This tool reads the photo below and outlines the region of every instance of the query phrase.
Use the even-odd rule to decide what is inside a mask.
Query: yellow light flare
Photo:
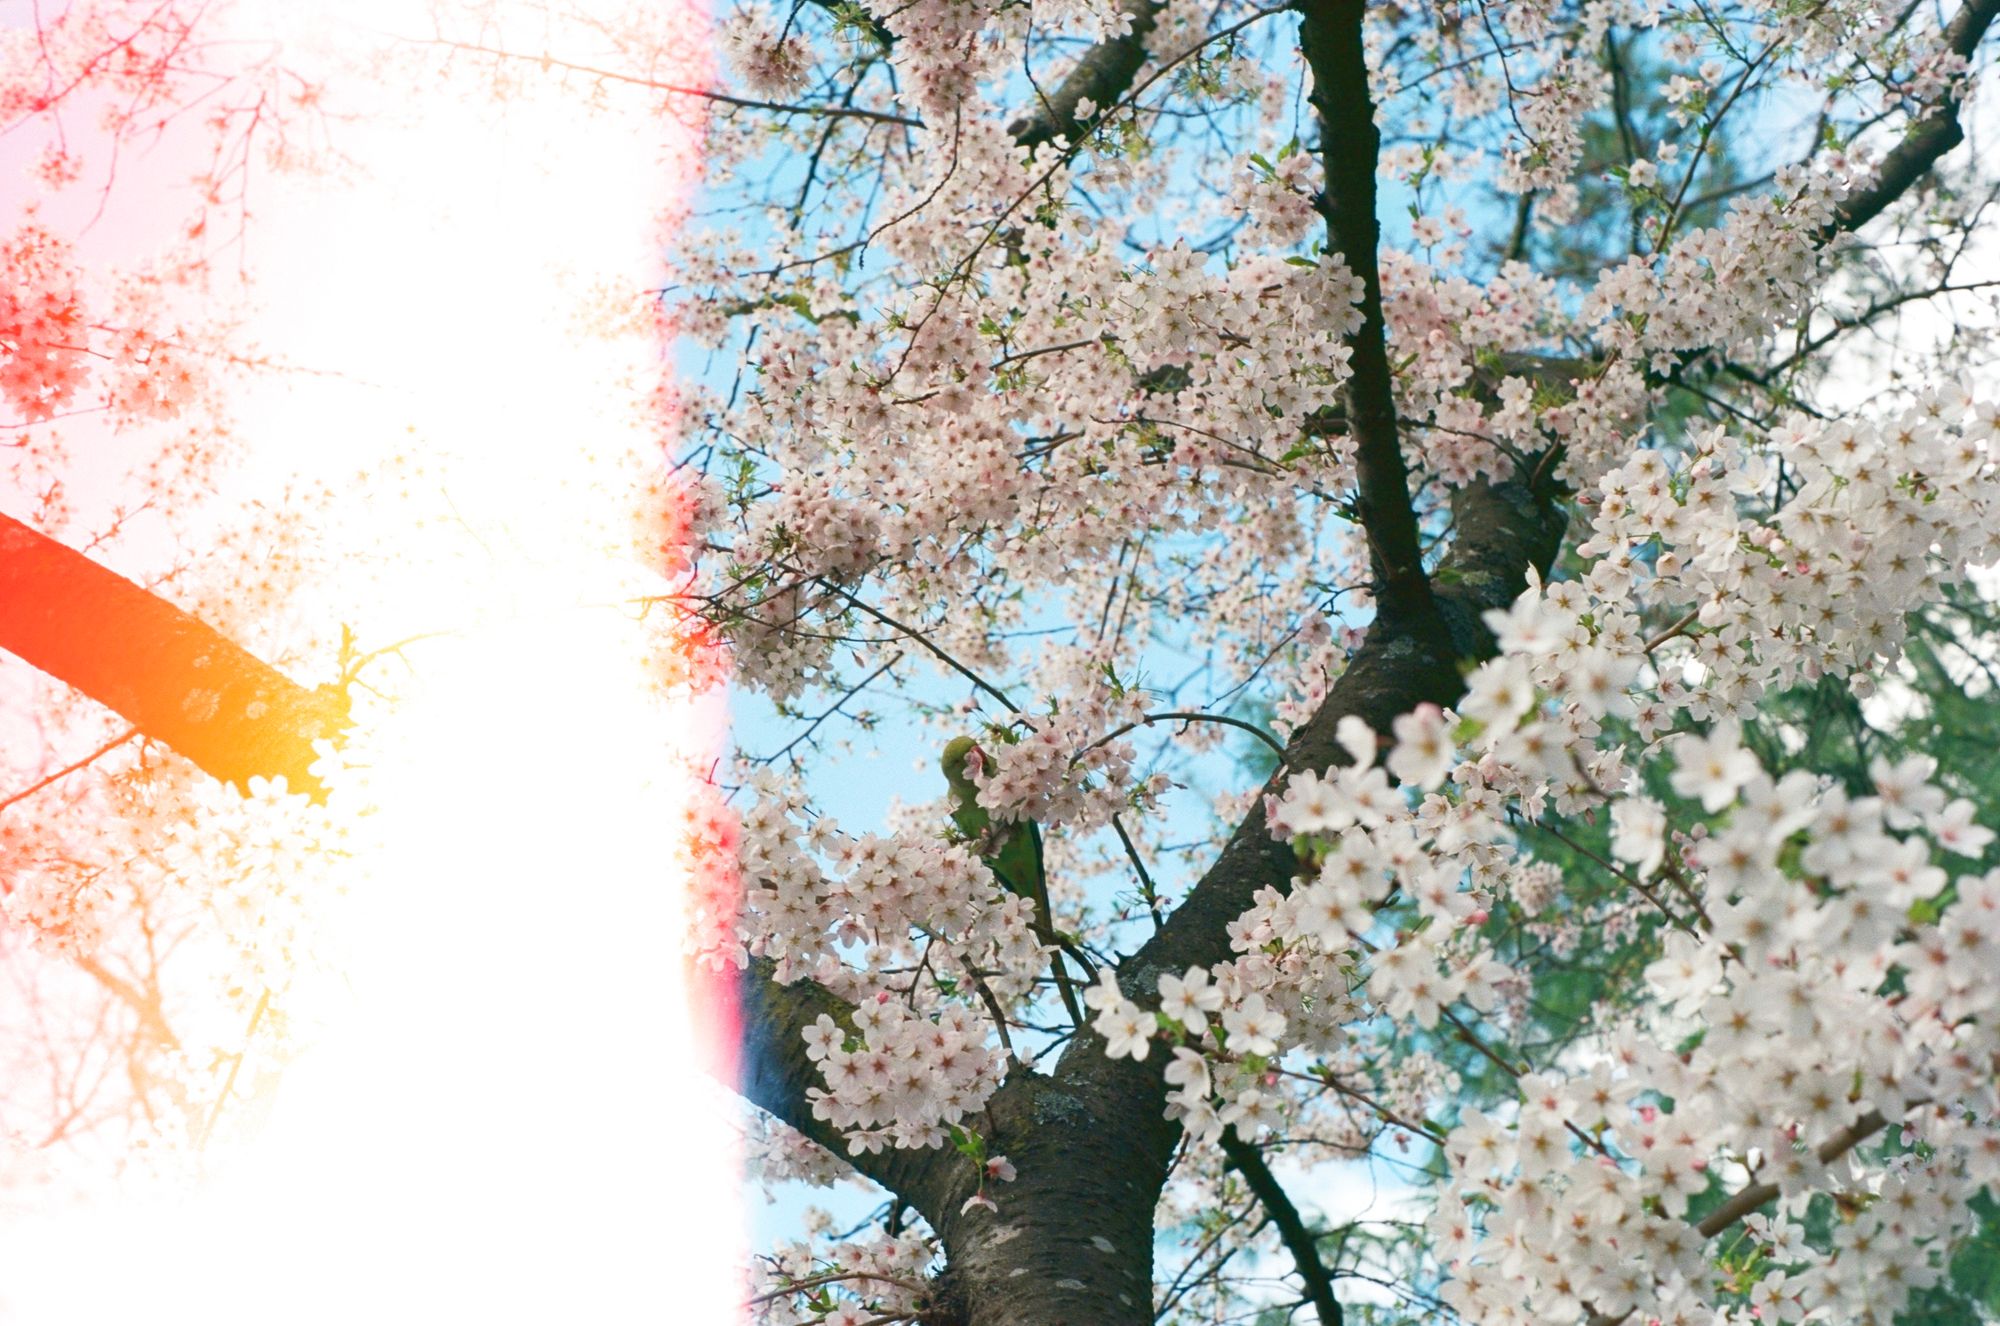
[[[662,700],[644,665],[660,629],[632,605],[665,585],[634,549],[634,484],[661,466],[668,425],[656,412],[665,352],[644,297],[661,264],[662,222],[693,188],[694,130],[661,114],[657,93],[575,72],[677,38],[647,74],[663,82],[701,83],[700,14],[670,3],[258,3],[237,3],[231,22],[247,41],[275,35],[327,81],[312,93],[329,118],[295,127],[354,169],[259,180],[241,256],[269,313],[257,330],[267,348],[313,373],[236,403],[254,484],[305,473],[335,488],[322,533],[345,570],[289,608],[355,626],[362,650],[421,637],[363,674],[395,702],[364,701],[362,798],[374,807],[329,950],[340,970],[325,1041],[284,1075],[260,1130],[219,1128],[206,1190],[44,1227],[49,1284],[9,1271],[7,1309],[23,1322],[729,1322],[740,1316],[741,1220],[733,1139],[700,1061],[683,985],[683,884],[676,834],[691,776],[716,749],[716,710]]]

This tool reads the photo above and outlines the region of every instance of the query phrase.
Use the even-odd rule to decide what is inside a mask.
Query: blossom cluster
[[[747,88],[759,95],[782,98],[799,90],[811,74],[811,53],[805,35],[796,31],[782,36],[777,18],[761,8],[747,7],[734,12],[723,25],[721,34],[723,49]]]
[[[998,821],[1030,821],[1046,826],[1065,825],[1081,831],[1102,826],[1130,803],[1132,747],[1126,741],[1101,737],[1114,710],[1094,694],[1059,713],[1020,719],[1022,731],[1016,739],[977,746],[978,760],[968,763],[968,773],[978,789],[978,802]],[[1137,706],[1129,701],[1117,709],[1131,713]]]
[[[1888,1316],[1939,1273],[1939,1258],[1969,1221],[1968,1198],[2000,1177],[2000,1097],[1995,1097],[1992,964],[2000,949],[2000,873],[1950,880],[1935,854],[1978,855],[1994,836],[1932,782],[1929,758],[1873,763],[1874,796],[1857,797],[1801,771],[1770,779],[1728,719],[1671,739],[1672,791],[1724,827],[1669,839],[1667,807],[1612,780],[1613,855],[1632,869],[1627,886],[1660,915],[1660,955],[1644,972],[1656,1001],[1579,1062],[1518,1074],[1519,1107],[1493,1115],[1465,1105],[1444,1144],[1452,1172],[1433,1221],[1450,1304],[1469,1320],[1544,1321],[1644,1312],[1666,1322],[1749,1301],[1767,1318]],[[1109,977],[1090,995],[1108,1054],[1144,1058],[1155,1038],[1170,1042],[1170,1111],[1198,1136],[1273,1123],[1304,1105],[1270,1089],[1285,1079],[1331,1081],[1366,1064],[1339,1029],[1365,1040],[1380,1022],[1479,1036],[1473,1022],[1507,1022],[1506,995],[1520,980],[1493,952],[1484,929],[1491,897],[1547,907],[1509,879],[1526,865],[1501,810],[1539,799],[1570,726],[1629,711],[1630,668],[1598,690],[1575,686],[1562,704],[1534,686],[1525,656],[1513,652],[1477,672],[1457,715],[1424,708],[1402,718],[1383,766],[1374,733],[1352,718],[1339,731],[1352,763],[1323,775],[1295,774],[1266,811],[1274,834],[1292,841],[1308,871],[1287,895],[1270,889],[1232,929],[1240,957],[1218,969],[1161,978],[1157,1013],[1123,997]],[[1563,649],[1533,590],[1492,625],[1517,648]],[[1828,1241],[1806,1241],[1805,1212],[1816,1193],[1858,1213]],[[1713,1211],[1746,1215],[1775,1200],[1748,1256]],[[1308,1072],[1282,1065],[1295,1051],[1317,1062]]]
[[[980,1107],[999,1085],[1009,1057],[989,1047],[986,1025],[964,1005],[947,1005],[933,1018],[915,1012],[885,992],[858,1005],[852,1018],[860,1043],[849,1045],[849,1034],[824,1014],[804,1033],[808,1055],[819,1067],[828,1087],[809,1089],[814,1116],[842,1130],[851,1151],[880,1151],[885,1144],[903,1147],[935,1147],[946,1141],[946,1129]]]
[[[1266,1060],[1275,1055],[1288,1023],[1283,1013],[1268,1005],[1262,993],[1246,992],[1228,971],[1213,985],[1206,970],[1191,967],[1181,976],[1163,975],[1158,978],[1159,1005],[1157,1014],[1124,997],[1110,971],[1085,997],[1097,1013],[1091,1028],[1104,1039],[1106,1055],[1145,1060],[1155,1036],[1168,1037],[1171,1060],[1163,1070],[1169,1087],[1168,1112],[1194,1137],[1211,1142],[1230,1126],[1251,1137],[1282,1122]]]
[[[1012,1010],[1035,992],[1052,950],[1035,935],[1033,903],[1002,888],[986,865],[960,845],[945,842],[935,831],[846,837],[831,818],[821,817],[801,836],[792,817],[804,808],[797,790],[766,778],[761,799],[742,817],[740,859],[747,890],[737,925],[736,953],[772,958],[780,982],[811,978],[855,1005],[853,1036],[827,1016],[806,1031],[807,1051],[827,1085],[812,1090],[815,1114],[841,1130],[851,1148],[937,1145],[998,1086],[1010,1056],[994,1043],[990,1012]],[[876,972],[893,965],[913,972],[892,990]]]
[[[1519,1108],[1507,1119],[1466,1109],[1445,1145],[1454,1175],[1432,1225],[1455,1277],[1447,1294],[1455,1309],[1477,1320],[1567,1320],[1639,1310],[1662,1321],[1700,1320],[1716,1306],[1748,1301],[1767,1320],[1887,1318],[1939,1274],[1938,1254],[1968,1222],[1967,1199],[2000,1177],[2000,1099],[1994,1095],[1993,983],[2000,874],[1956,879],[1932,862],[1935,827],[1960,851],[1978,851],[1986,838],[1963,830],[1965,809],[1926,782],[1927,762],[1876,763],[1877,795],[1852,798],[1803,774],[1772,782],[1728,731],[1679,739],[1675,790],[1729,813],[1727,830],[1688,845],[1680,862],[1655,863],[1677,910],[1662,955],[1645,973],[1660,1003],[1613,1038],[1594,1065],[1522,1077]],[[1827,1238],[1807,1238],[1807,1215],[1819,1193],[1849,1213]],[[1738,1216],[1775,1201],[1746,1249],[1723,1216],[1739,1200]],[[1620,857],[1655,859],[1655,843],[1621,840]],[[1893,1138],[1883,1158],[1876,1134]]]
[[[836,1243],[830,1237],[834,1218],[817,1207],[806,1214],[806,1238],[782,1243],[754,1264],[749,1289],[759,1326],[787,1326],[796,1322],[821,1323],[825,1326],[863,1326],[884,1316],[913,1315],[923,1294],[924,1271],[936,1252],[931,1241],[911,1233],[882,1235]]]
[[[0,359],[0,395],[23,420],[45,420],[65,406],[86,380],[89,334],[69,245],[37,224],[22,227],[0,250],[0,269],[7,277],[0,285],[0,345],[6,352]]]
[[[1378,741],[1361,720],[1348,718],[1339,727],[1352,763],[1323,777],[1302,771],[1265,810],[1273,835],[1293,843],[1313,870],[1287,893],[1268,887],[1229,931],[1239,957],[1226,964],[1159,977],[1158,1017],[1123,996],[1109,976],[1089,995],[1109,1054],[1143,1058],[1156,1035],[1170,1041],[1170,1110],[1194,1134],[1211,1137],[1232,1122],[1245,1132],[1279,1120],[1273,1060],[1294,1047],[1326,1060],[1338,1057],[1347,1041],[1344,1025],[1366,1021],[1372,1007],[1399,1021],[1433,1029],[1444,1010],[1457,1002],[1487,1012],[1516,977],[1478,937],[1486,918],[1481,890],[1466,879],[1495,881],[1507,858],[1495,799],[1428,797],[1416,812],[1377,762]],[[1385,938],[1376,914],[1398,896],[1413,900],[1421,922]],[[1401,767],[1420,757],[1421,737],[1398,742],[1389,761]],[[1365,980],[1357,970],[1364,956],[1373,960]]]
[[[739,854],[746,890],[738,934],[750,954],[775,959],[780,981],[809,976],[855,998],[866,992],[865,973],[842,965],[842,947],[856,944],[871,966],[894,955],[913,956],[911,934],[925,935],[935,971],[963,974],[968,962],[991,974],[978,978],[995,996],[1011,1001],[1032,987],[1047,957],[1035,939],[1022,900],[1003,889],[985,864],[961,846],[945,842],[936,833],[846,836],[833,818],[821,816],[799,835],[792,817],[804,808],[801,795],[766,778],[760,800],[743,814]]]
[[[1894,657],[1908,611],[1961,578],[1964,566],[1992,558],[2000,531],[1987,472],[2000,426],[2000,408],[1957,385],[1928,394],[1899,416],[1885,422],[1789,420],[1754,450],[1719,429],[1701,435],[1678,465],[1656,452],[1642,450],[1603,476],[1593,497],[1592,536],[1580,549],[1596,561],[1579,605],[1615,625],[1629,622],[1632,600],[1691,614],[1683,669],[1691,704],[1725,712],[1754,702],[1765,690]],[[1770,515],[1738,510],[1743,495],[1771,501]],[[1780,455],[1786,471],[1780,488],[1774,459]],[[1654,548],[1649,578],[1641,554]],[[1688,694],[1663,686],[1664,697]]]
[[[1136,268],[1117,257],[1118,225],[1107,220],[1073,236],[1062,231],[1011,254],[998,243],[981,262],[994,299],[1014,310],[997,320],[980,300],[924,288],[890,293],[878,320],[839,317],[840,304],[816,290],[747,316],[760,328],[759,388],[744,404],[747,431],[774,463],[769,497],[702,531],[746,569],[716,606],[730,629],[743,679],[782,700],[827,677],[836,656],[828,633],[804,628],[812,620],[866,623],[856,589],[865,576],[893,585],[876,609],[935,632],[945,654],[973,669],[991,669],[1005,656],[994,635],[1019,619],[1007,586],[1069,577],[1079,605],[1116,581],[1119,549],[1135,524],[1156,527],[1163,536],[1212,524],[1217,508],[1244,511],[1265,551],[1302,558],[1311,542],[1273,498],[1290,488],[1294,467],[1334,490],[1351,479],[1351,458],[1338,440],[1291,448],[1298,431],[1337,401],[1348,353],[1342,339],[1358,325],[1358,283],[1332,255],[1306,266],[1259,254],[1222,269],[1181,242],[1156,249]],[[921,271],[942,259],[923,236],[892,230],[881,239],[897,259]],[[1255,582],[1224,561],[1200,576],[1216,593],[1252,599]],[[1019,189],[1019,179],[996,164],[991,187]],[[1023,462],[1021,435],[1054,439]],[[695,328],[714,313],[691,307],[684,323]],[[973,165],[961,155],[947,194]],[[1274,416],[1292,432],[1272,438]]]

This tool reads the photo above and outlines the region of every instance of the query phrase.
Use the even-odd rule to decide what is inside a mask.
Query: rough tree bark
[[[1057,87],[1039,97],[1032,110],[1009,124],[1007,130],[1020,147],[1035,147],[1061,136],[1074,142],[1086,126],[1086,121],[1077,114],[1079,105],[1087,99],[1101,111],[1109,108],[1128,91],[1145,59],[1145,40],[1156,25],[1161,0],[1122,0],[1120,11],[1131,21],[1127,32],[1100,42],[1087,51]]]

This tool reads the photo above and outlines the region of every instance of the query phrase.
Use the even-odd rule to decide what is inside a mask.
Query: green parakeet
[[[940,762],[949,786],[953,821],[963,839],[1007,890],[1029,901],[1033,908],[1033,927],[1039,937],[1059,948],[1051,966],[1066,1010],[1078,1027],[1084,1021],[1059,953],[1071,946],[1053,926],[1044,873],[1039,828],[1033,821],[993,822],[989,811],[978,803],[978,788],[969,771],[975,752],[984,757],[975,738],[961,736],[947,743]]]

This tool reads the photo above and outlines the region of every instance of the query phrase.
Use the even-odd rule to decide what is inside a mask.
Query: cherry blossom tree
[[[1944,1320],[1956,1267],[1989,1265],[2000,1142],[1991,752],[1964,750],[1963,730],[1991,721],[1992,620],[1973,570],[1996,558],[1990,211],[2000,186],[1975,151],[1993,0],[1889,10],[1852,3],[1069,4],[816,4],[718,14],[726,78],[668,94],[709,107],[707,210],[676,252],[665,316],[708,360],[690,370],[677,475],[651,497],[676,582],[647,605],[684,628],[673,683],[711,685],[724,667],[781,740],[718,777],[735,795],[690,824],[701,869],[688,948],[733,981],[741,1094],[764,1112],[754,1162],[766,1180],[864,1178],[887,1194],[876,1219],[837,1236],[826,1221],[759,1259],[751,1310],[768,1322],[1024,1324],[1269,1319],[1640,1322]],[[7,392],[27,420],[79,393],[59,250],[24,235]],[[973,816],[927,762],[873,829],[847,829],[820,808],[871,747],[906,753],[913,732],[929,750],[972,735]],[[120,710],[135,730],[200,762],[195,746],[64,661],[82,604],[0,642]],[[0,574],[83,577],[17,518]],[[1348,1217],[1307,1194],[1391,1174],[1402,1196]],[[604,86],[651,76],[639,49],[575,73]],[[339,721],[296,686],[269,722]],[[551,56],[467,39],[496,68]],[[1015,874],[1025,828],[1042,889]]]

